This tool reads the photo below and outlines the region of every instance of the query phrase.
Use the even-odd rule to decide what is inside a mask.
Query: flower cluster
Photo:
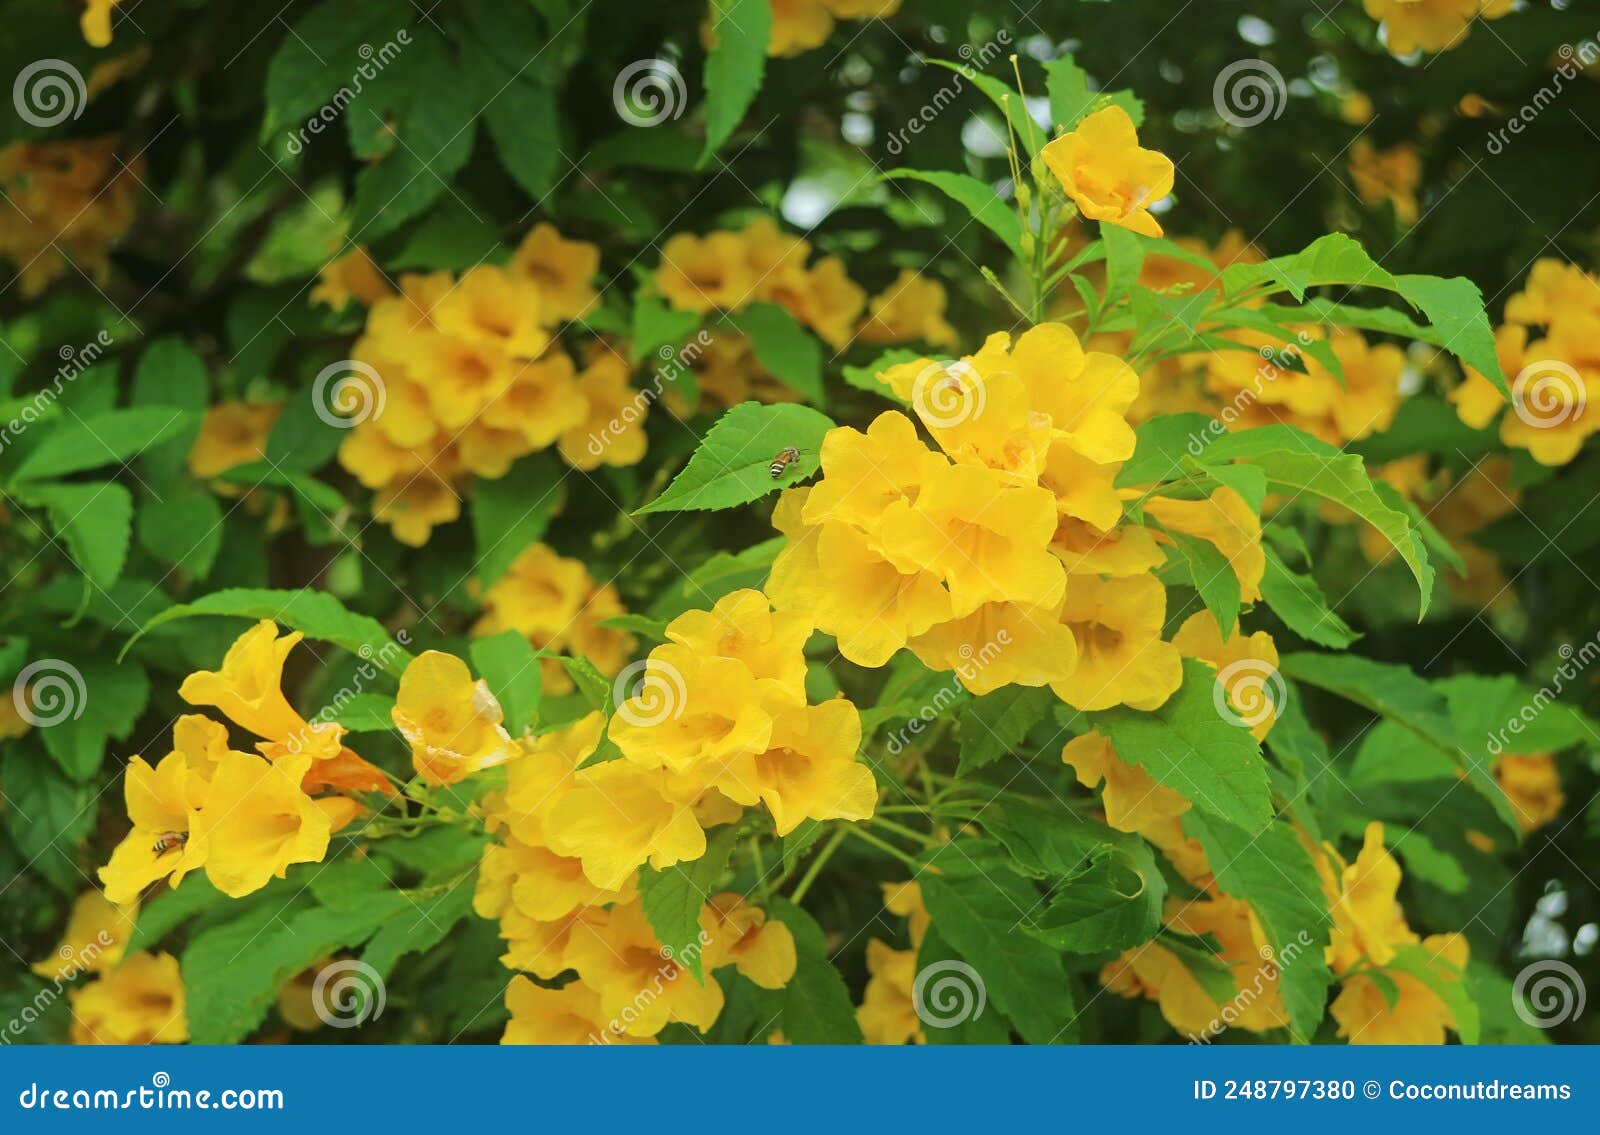
[[[291,864],[323,860],[332,834],[360,815],[363,805],[346,793],[388,792],[387,776],[343,745],[344,728],[334,723],[308,723],[288,702],[281,689],[284,659],[303,636],[297,632],[279,636],[275,622],[262,619],[229,647],[219,671],[201,671],[186,677],[178,693],[192,705],[214,707],[235,725],[257,737],[256,754],[232,749],[227,727],[198,713],[179,717],[173,729],[173,750],[153,766],[136,755],[126,769],[125,800],[132,829],[99,872],[109,902],[134,903],[148,886],[162,879],[176,887],[190,871],[203,870],[214,887],[233,898],[248,895],[285,874]]]
[[[1600,277],[1561,261],[1543,258],[1533,266],[1522,290],[1507,300],[1504,325],[1496,333],[1497,358],[1504,373],[1512,378],[1513,407],[1500,421],[1500,438],[1507,446],[1527,450],[1534,460],[1549,467],[1572,462],[1588,437],[1600,430],[1600,409],[1593,405],[1600,396],[1600,355],[1595,346],[1600,330]],[[1465,381],[1450,393],[1461,419],[1472,428],[1488,428],[1506,407],[1505,400],[1485,376],[1469,368]]]
[[[447,272],[401,275],[397,294],[373,276],[364,257],[333,262],[318,294],[329,304],[376,296],[352,353],[353,369],[332,392],[334,410],[357,409],[355,424],[339,450],[340,463],[376,494],[373,511],[404,544],[422,546],[434,526],[456,520],[461,510],[456,485],[468,474],[491,479],[503,476],[517,458],[555,445],[567,463],[582,470],[637,463],[646,449],[643,412],[617,427],[623,408],[638,402],[629,382],[630,365],[602,340],[591,343],[579,366],[554,335],[559,324],[582,318],[598,301],[591,282],[599,267],[599,250],[591,244],[567,240],[546,223],[533,228],[506,265],[479,264],[457,279]]]
[[[770,218],[757,218],[739,231],[718,230],[703,237],[677,233],[664,244],[655,284],[663,299],[674,308],[704,314],[714,311],[736,312],[756,302],[780,305],[837,351],[855,339],[874,344],[921,341],[936,345],[954,343],[955,331],[944,319],[946,296],[943,286],[907,268],[870,302],[864,289],[851,280],[841,259],[828,255],[811,263],[811,243],[781,231]],[[693,362],[700,391],[708,407],[729,406],[753,399],[768,402],[794,400],[797,395],[764,369],[747,339],[731,329],[717,334]]]
[[[560,556],[546,544],[532,544],[521,552],[502,577],[488,588],[483,599],[484,613],[472,629],[476,637],[514,630],[523,634],[536,649],[587,658],[606,676],[616,676],[633,653],[637,642],[631,634],[604,626],[604,621],[627,613],[613,584],[597,585],[583,561]],[[558,658],[541,659],[543,689],[550,694],[570,693],[574,682]]]
[[[1515,0],[1362,0],[1365,11],[1370,18],[1381,22],[1385,44],[1393,54],[1406,55],[1419,51],[1433,53],[1455,48],[1466,36],[1474,19],[1498,19],[1511,12]]]
[[[895,410],[880,415],[865,433],[843,427],[829,432],[821,448],[822,479],[813,486],[786,491],[774,512],[774,524],[790,538],[771,569],[770,592],[780,609],[799,611],[837,639],[841,654],[859,665],[877,667],[907,646],[931,669],[955,670],[968,690],[981,695],[1008,684],[1049,685],[1066,703],[1083,710],[1159,707],[1181,682],[1180,650],[1162,639],[1166,590],[1155,574],[1174,538],[1207,540],[1229,560],[1246,603],[1256,600],[1264,568],[1259,516],[1238,494],[1225,487],[1197,500],[1150,496],[1132,518],[1114,481],[1135,446],[1127,412],[1138,392],[1138,379],[1125,363],[1110,354],[1084,351],[1070,328],[1047,323],[1026,331],[1013,345],[1006,333],[993,334],[978,353],[947,365],[925,359],[890,367],[879,378],[911,406],[940,449],[924,445],[910,419]]]
[[[133,220],[143,162],[138,156],[127,162],[118,157],[118,137],[57,142],[18,142],[0,149],[0,191],[10,206],[0,213],[0,257],[15,265],[18,286],[26,299],[37,295],[73,267],[103,287],[110,274],[110,251],[126,233]]]

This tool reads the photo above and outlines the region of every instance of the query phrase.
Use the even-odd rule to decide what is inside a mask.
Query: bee
[[[790,465],[799,459],[800,453],[796,447],[790,446],[780,451],[772,460],[770,466],[770,474],[773,479],[778,479]]]
[[[171,851],[184,848],[189,838],[188,832],[169,831],[159,834],[153,846],[153,854],[160,856],[164,855]]]

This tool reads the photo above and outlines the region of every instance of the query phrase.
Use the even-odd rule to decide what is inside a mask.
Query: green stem
[[[844,833],[852,835],[874,847],[891,855],[915,871],[920,869],[920,864],[914,859],[886,841],[872,835],[864,829],[854,826],[844,828]]]
[[[838,848],[849,831],[849,827],[841,827],[829,839],[814,859],[790,896],[790,901],[798,905],[816,879],[827,862]]]

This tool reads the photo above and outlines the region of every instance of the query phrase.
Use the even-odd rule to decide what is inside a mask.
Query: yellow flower
[[[559,920],[579,908],[631,900],[635,893],[628,886],[616,891],[597,887],[584,875],[581,860],[561,855],[545,847],[526,844],[511,836],[485,849],[481,862],[473,909],[484,918],[499,918],[509,906],[531,919],[546,922]]]
[[[895,280],[868,303],[868,317],[859,330],[859,340],[870,345],[918,341],[935,346],[953,345],[958,339],[956,331],[945,319],[947,297],[943,284],[923,276],[913,268],[902,269]]]
[[[239,725],[262,738],[285,739],[307,729],[307,722],[290,706],[281,689],[284,663],[289,652],[304,638],[300,632],[291,632],[279,637],[277,623],[263,618],[231,644],[218,671],[199,671],[188,676],[180,686],[179,695],[192,705],[212,706]]]
[[[682,1022],[704,1032],[715,1022],[725,1002],[719,982],[708,976],[703,985],[688,969],[664,953],[638,904],[612,906],[607,918],[576,925],[565,958],[600,995],[602,1011],[611,1024],[632,1036],[653,1036],[669,1023]],[[640,998],[644,989],[656,994],[652,999]]]
[[[485,344],[500,349],[514,357],[527,359],[538,356],[551,339],[541,326],[541,291],[526,278],[490,264],[480,264],[463,275],[452,290],[434,306],[431,317],[440,331],[468,342]]]
[[[1153,575],[1106,579],[1073,575],[1067,587],[1061,618],[1077,640],[1078,664],[1070,677],[1050,684],[1057,696],[1078,710],[1095,711],[1122,704],[1138,710],[1154,710],[1164,703],[1182,682],[1181,656],[1175,646],[1160,639],[1166,608],[1166,590]]]
[[[98,48],[106,48],[112,41],[112,18],[114,9],[121,0],[87,0],[86,7],[80,17],[80,28],[85,41],[91,46]]]
[[[400,485],[423,469],[423,456],[414,446],[396,442],[381,428],[371,421],[351,429],[340,444],[338,455],[340,464],[369,489],[383,489],[392,485]],[[435,436],[430,416],[427,440]]]
[[[518,431],[496,429],[479,418],[467,424],[455,439],[455,447],[463,467],[476,476],[491,479],[498,479],[507,473],[516,459],[529,451],[522,435]]]
[[[78,1045],[180,1044],[188,1040],[184,987],[177,959],[167,954],[135,953],[99,978],[68,993],[72,1011],[71,1040]]]
[[[904,573],[931,571],[948,586],[954,616],[967,615],[986,602],[1005,601],[1050,608],[1061,599],[1066,571],[1047,548],[1056,527],[1056,505],[1049,491],[1034,485],[1008,484],[1005,478],[988,467],[953,465],[935,470],[925,481],[915,503],[892,501],[884,512],[879,534],[887,558]]]
[[[1548,752],[1522,755],[1506,755],[1499,758],[1494,767],[1495,778],[1508,797],[1522,830],[1526,833],[1544,826],[1559,816],[1565,802],[1558,769],[1554,756]]]
[[[1591,346],[1600,332],[1600,316],[1583,313],[1568,313],[1551,325],[1545,340],[1528,344],[1526,355],[1530,361],[1512,382],[1514,412],[1503,417],[1499,436],[1506,445],[1526,449],[1536,462],[1548,466],[1564,465],[1575,458],[1589,436],[1600,430],[1600,354]]]
[[[1064,515],[1058,524],[1050,549],[1071,575],[1096,575],[1123,577],[1143,575],[1163,564],[1166,558],[1150,528],[1123,524],[1105,531],[1090,522]]]
[[[886,909],[891,913],[908,919],[908,931],[914,949],[919,948],[931,920],[924,904],[920,885],[915,879],[897,883],[891,882],[880,884]]]
[[[1235,621],[1227,641],[1222,640],[1219,624],[1209,611],[1203,610],[1189,616],[1172,639],[1172,643],[1184,656],[1199,659],[1218,671],[1217,681],[1223,684],[1227,699],[1238,718],[1248,725],[1258,741],[1264,739],[1277,718],[1279,707],[1271,697],[1279,656],[1270,633],[1261,630],[1244,637]]]
[[[186,756],[175,752],[165,757],[153,768],[138,755],[130,759],[124,781],[125,802],[132,829],[99,871],[108,901],[117,904],[136,903],[144,889],[159,879],[167,878],[170,886],[177,886],[187,873],[205,864],[208,852],[199,817],[199,806],[208,799],[208,785],[190,770]]]
[[[282,403],[226,402],[208,408],[187,459],[189,471],[198,478],[210,478],[237,466],[262,461],[265,456],[267,439],[282,409]]]
[[[755,803],[748,796],[757,796],[772,814],[778,836],[788,835],[805,820],[863,820],[873,815],[878,789],[870,769],[855,759],[861,740],[860,717],[853,703],[839,697],[817,705],[782,710],[773,719],[769,746],[755,758],[749,771],[716,782],[723,793],[741,803]]]
[[[1048,323],[1030,329],[1019,338],[1011,354],[1011,364],[1027,386],[1033,408],[1049,415],[1056,440],[1085,459],[1100,464],[1120,462],[1133,456],[1135,436],[1125,417],[1139,390],[1139,378],[1120,358],[1100,352],[1084,352],[1075,334],[1063,324]]]
[[[325,265],[319,275],[319,281],[310,294],[310,302],[324,304],[336,311],[343,310],[353,299],[364,306],[370,307],[377,302],[395,294],[387,278],[364,247],[356,246],[349,252]]]
[[[886,411],[873,420],[864,434],[850,427],[834,428],[825,435],[818,455],[823,476],[804,496],[805,490],[788,490],[782,499],[803,501],[801,516],[805,524],[814,526],[830,519],[845,522],[865,530],[876,530],[890,506],[896,503],[913,504],[924,486],[938,471],[948,467],[950,461],[924,446],[909,418],[896,411]]]
[[[518,742],[520,753],[507,765],[505,791],[491,794],[483,801],[487,825],[492,832],[504,827],[525,843],[545,846],[544,820],[555,803],[574,782],[574,772],[598,747],[605,725],[604,714],[594,711],[564,727]]]
[[[739,589],[720,598],[710,611],[691,610],[675,618],[665,629],[667,639],[703,658],[720,658],[738,661],[757,679],[770,679],[795,701],[804,701],[806,666],[803,649],[813,630],[809,621],[793,613],[773,612],[768,597],[754,589]]]
[[[845,263],[837,257],[824,257],[815,263],[798,283],[775,299],[813,329],[824,341],[837,350],[843,350],[850,341],[867,299],[865,291],[849,278]]]
[[[374,518],[388,524],[396,540],[411,547],[421,547],[426,544],[434,527],[455,521],[460,515],[461,499],[446,480],[430,473],[422,473],[385,485],[374,497],[372,508]]]
[[[342,813],[348,802],[338,798],[320,801],[309,798],[299,785],[311,763],[310,756],[291,756],[274,763],[258,756],[230,751],[224,755],[212,778],[204,803],[194,820],[194,840],[204,847],[206,875],[213,885],[229,897],[240,898],[262,888],[273,878],[283,878],[291,864],[321,861],[326,853],[332,827],[331,817]]]
[[[742,976],[766,989],[782,989],[792,978],[798,964],[793,934],[784,922],[768,919],[765,911],[749,904],[737,893],[725,892],[708,898],[699,918],[704,946],[702,957],[707,971],[733,965]]]
[[[103,972],[115,967],[123,956],[128,939],[133,931],[138,909],[137,903],[113,904],[99,891],[91,889],[80,895],[75,901],[60,943],[54,951],[31,967],[34,973],[50,981],[58,976],[69,977],[86,972]]]
[[[926,1042],[912,993],[916,972],[916,953],[909,950],[895,950],[883,941],[872,939],[867,943],[867,965],[870,976],[864,991],[862,1004],[857,1008],[856,1018],[867,1044],[894,1045]]]
[[[1171,193],[1176,168],[1164,154],[1140,148],[1134,123],[1123,108],[1112,105],[1086,116],[1073,131],[1049,142],[1040,155],[1085,217],[1127,228],[1147,236],[1162,236],[1162,228],[1149,211],[1149,206]]]
[[[979,696],[1013,683],[1037,688],[1070,677],[1077,663],[1077,644],[1070,630],[1060,622],[1059,607],[1046,608],[1006,602],[987,603],[966,616],[940,623],[906,644],[931,669],[953,671],[966,689]]]
[[[619,890],[638,867],[647,862],[659,869],[700,858],[706,850],[705,833],[690,803],[676,802],[672,773],[662,769],[645,768],[629,760],[613,760],[576,772],[572,786],[557,801],[545,819],[546,837],[553,851],[581,860],[588,880],[603,890]]]
[[[1369,17],[1382,23],[1386,45],[1395,55],[1407,55],[1415,51],[1438,52],[1454,48],[1465,38],[1474,18],[1496,19],[1511,11],[1512,0],[1363,0],[1364,9]]]
[[[464,426],[488,404],[505,393],[525,366],[514,359],[502,343],[485,336],[470,339],[439,333],[417,335],[410,364],[417,379],[426,389],[435,421],[444,429],[455,430]]]
[[[577,389],[587,404],[587,417],[560,435],[559,450],[564,460],[575,468],[588,471],[601,466],[624,467],[636,464],[644,457],[648,441],[644,425],[650,402],[646,392],[636,392],[629,383],[629,365],[619,356],[608,351],[594,360],[577,379]]]
[[[1505,398],[1486,376],[1469,366],[1464,366],[1464,381],[1450,391],[1448,397],[1463,422],[1471,428],[1480,429],[1487,427],[1508,404]],[[1526,354],[1528,335],[1526,326],[1508,322],[1495,332],[1496,355],[1502,371],[1509,379],[1521,372]]]
[[[510,1016],[500,1043],[514,1045],[655,1044],[654,1037],[631,1036],[606,1020],[599,994],[580,981],[572,981],[557,990],[537,985],[525,976],[516,975],[507,987],[506,1003]]]
[[[503,715],[500,705],[483,680],[474,680],[465,662],[453,655],[431,650],[415,657],[401,677],[391,718],[411,748],[414,769],[430,784],[451,785],[478,771],[503,763],[517,755],[517,748],[502,725]]]
[[[559,322],[579,319],[587,315],[599,299],[592,282],[600,267],[600,251],[596,246],[587,242],[564,239],[554,227],[545,222],[534,226],[519,246],[508,267],[510,272],[521,275],[536,284],[541,296],[540,310],[545,319]]]
[[[1539,259],[1530,270],[1522,290],[1507,299],[1505,315],[1509,322],[1528,325],[1550,325],[1565,313],[1576,312],[1594,314],[1600,306],[1600,280],[1575,265],[1554,259]]]
[[[772,13],[772,24],[767,51],[769,56],[790,57],[818,47],[827,40],[834,27],[834,18],[824,0],[769,0]]]
[[[1418,936],[1410,929],[1396,897],[1401,880],[1401,869],[1383,845],[1384,825],[1373,820],[1365,829],[1362,850],[1353,864],[1345,865],[1329,850],[1333,865],[1320,858],[1317,862],[1335,923],[1326,952],[1328,962],[1336,974],[1343,974],[1366,960],[1380,967],[1390,963],[1398,947],[1417,944]]]
[[[1374,107],[1371,99],[1365,92],[1353,91],[1342,97],[1339,106],[1339,117],[1348,124],[1358,126],[1363,125],[1373,119]]]
[[[1390,970],[1386,975],[1397,995],[1392,1006],[1384,989],[1371,977],[1359,974],[1346,980],[1328,1012],[1338,1026],[1338,1035],[1355,1044],[1404,1045],[1444,1045],[1446,1029],[1458,1027],[1449,1004],[1422,980],[1409,973]],[[1429,953],[1437,979],[1446,982],[1460,981],[1470,953],[1466,939],[1457,933],[1428,936],[1420,946]]]
[[[774,561],[767,590],[782,609],[800,611],[821,630],[836,637],[841,655],[858,665],[880,667],[912,638],[951,617],[951,600],[936,574],[921,570],[903,571],[869,538],[849,524],[829,522],[807,529],[800,517],[811,489],[786,492],[774,512],[773,524],[791,538]]]
[[[1228,561],[1239,583],[1242,602],[1251,603],[1260,598],[1260,583],[1265,571],[1265,554],[1261,544],[1260,517],[1237,492],[1230,488],[1222,487],[1213,491],[1209,497],[1198,501],[1184,501],[1154,496],[1144,503],[1144,512],[1171,532],[1176,532],[1211,543]]]
[[[1415,223],[1419,215],[1417,192],[1422,176],[1421,160],[1415,148],[1408,144],[1401,144],[1380,152],[1369,139],[1361,138],[1351,146],[1349,169],[1358,196],[1366,203],[1392,202],[1397,220],[1405,224]]]
[[[656,285],[664,300],[676,308],[702,313],[715,309],[734,310],[748,302],[756,282],[750,270],[745,243],[736,233],[715,232],[703,238],[684,233],[673,236],[662,246],[662,260],[656,276]]]
[[[532,450],[544,449],[569,431],[581,428],[592,411],[571,358],[559,349],[552,349],[536,361],[518,364],[506,389],[484,407],[482,421],[499,429],[518,431]]]
[[[1104,781],[1101,800],[1108,826],[1123,832],[1139,833],[1182,815],[1190,809],[1190,801],[1178,792],[1159,783],[1141,767],[1122,760],[1109,740],[1096,730],[1070,740],[1062,750],[1062,760],[1073,769],[1079,783],[1090,789]]]

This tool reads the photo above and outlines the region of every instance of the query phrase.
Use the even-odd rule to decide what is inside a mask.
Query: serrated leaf
[[[226,904],[230,900],[213,886],[201,871],[187,875],[179,887],[165,892],[140,908],[134,928],[124,948],[127,954],[148,950],[160,943],[170,932],[200,913]]]
[[[398,678],[413,658],[376,619],[349,611],[337,598],[325,592],[304,590],[230,589],[216,592],[189,603],[172,606],[147,622],[130,644],[151,630],[179,619],[202,615],[234,616],[252,619],[269,619],[304,633],[308,638],[333,643],[365,659],[375,660],[385,671]]]
[[[1194,659],[1183,659],[1183,685],[1162,707],[1150,713],[1120,708],[1089,715],[1096,728],[1109,738],[1122,760],[1141,766],[1160,782],[1192,801],[1197,808],[1253,833],[1264,829],[1272,815],[1267,767],[1251,731],[1224,717],[1214,696],[1215,675],[1211,668]]]
[[[825,935],[811,915],[790,901],[777,897],[767,900],[766,908],[769,916],[787,925],[795,940],[797,963],[795,975],[779,994],[779,1026],[792,1044],[859,1044],[864,1041],[855,1016],[855,1005],[844,980],[830,960]]]
[[[93,786],[76,784],[49,760],[39,747],[24,740],[8,742],[0,756],[0,780],[4,785],[7,806],[0,813],[10,837],[30,868],[39,873],[65,894],[75,894],[82,890],[83,878],[77,863],[79,849],[94,826],[96,793]]]
[[[726,870],[728,860],[737,837],[736,829],[730,824],[708,837],[705,855],[694,861],[675,864],[661,871],[647,865],[640,869],[639,890],[641,905],[653,931],[665,950],[670,949],[672,958],[680,960],[698,980],[703,982],[706,976],[699,941],[701,930],[699,919],[703,906],[715,891]]]
[[[109,588],[121,574],[127,556],[131,535],[133,512],[132,495],[122,485],[109,482],[76,482],[29,485],[23,498],[27,503],[44,508],[57,535],[65,540],[73,559],[86,576],[102,589]]]
[[[922,993],[930,1011],[920,1018],[925,1042],[931,1045],[979,1044],[1002,1045],[1011,1043],[1010,1027],[1004,1015],[985,998],[982,1004],[978,1002],[971,986],[954,973],[946,992],[941,996],[939,974],[944,973],[950,962],[961,962],[960,956],[938,933],[937,927],[930,925],[926,930],[916,956],[916,969],[919,974],[932,973]]]
[[[751,502],[775,490],[792,485],[818,471],[821,442],[834,423],[822,413],[803,405],[747,402],[728,409],[709,430],[687,465],[658,497],[636,510],[636,514],[667,511],[724,509]],[[792,446],[800,455],[774,479],[769,469],[778,453]]]
[[[38,731],[46,748],[67,775],[81,783],[93,781],[99,772],[110,739],[127,740],[149,699],[150,683],[143,667],[136,664],[86,663],[80,670],[86,693],[79,705],[80,713]]]
[[[772,10],[767,0],[712,0],[710,7],[710,34],[714,45],[708,53],[705,61],[706,112],[705,143],[701,158],[701,165],[723,145],[737,127],[762,85],[773,19]]]
[[[421,902],[418,910],[402,910],[380,927],[368,942],[360,958],[383,979],[387,979],[399,959],[408,954],[426,952],[438,946],[456,925],[471,915],[475,881],[469,878],[458,882],[437,898]]]
[[[1021,222],[1015,208],[1004,201],[992,186],[969,175],[944,171],[930,171],[899,168],[884,172],[885,179],[911,179],[932,185],[963,208],[970,217],[994,233],[1019,260],[1023,259]]]
[[[1229,559],[1211,542],[1177,532],[1166,532],[1187,567],[1191,583],[1220,628],[1229,634],[1237,621],[1241,603],[1241,586]]]
[[[962,706],[959,719],[959,758],[958,775],[963,776],[982,768],[1010,753],[1023,741],[1034,725],[1047,717],[1057,700],[1048,689],[1010,685],[976,698]]]
[[[1266,568],[1260,587],[1263,599],[1291,630],[1310,641],[1337,650],[1345,649],[1360,637],[1329,605],[1313,577],[1288,568],[1274,547],[1265,546]]]

